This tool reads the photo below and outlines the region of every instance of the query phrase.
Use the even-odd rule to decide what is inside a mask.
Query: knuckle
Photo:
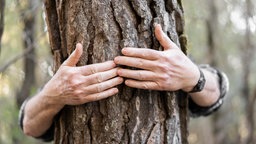
[[[138,79],[143,80],[145,79],[142,73],[142,72],[139,71],[138,74]]]
[[[91,65],[89,68],[89,70],[91,73],[92,74],[98,73],[97,72],[97,70],[95,66]]]
[[[101,75],[100,73],[96,75],[96,79],[98,83],[102,82],[103,80],[103,78],[102,73]]]
[[[97,87],[97,91],[98,93],[102,91],[103,89],[102,83],[101,85],[100,83]]]
[[[139,59],[137,65],[137,67],[139,67],[143,66],[143,60],[141,59]]]
[[[79,98],[80,98],[80,97],[82,93],[82,91],[80,90],[75,90],[74,89],[73,94]]]
[[[168,72],[169,70],[169,66],[163,63],[159,64],[159,66],[160,70],[164,72]]]
[[[82,95],[80,95],[77,97],[79,102],[80,103],[82,104],[88,102],[90,101],[88,99],[84,99],[86,98]]]
[[[84,89],[83,87],[83,92],[87,94],[90,94],[95,93],[93,89],[91,88],[85,87]]]
[[[161,56],[161,60],[165,62],[170,61],[170,59],[175,59],[174,56],[175,54],[167,52],[168,53],[165,52],[163,52],[159,55],[161,55],[160,58]]]
[[[72,77],[71,76],[70,81],[71,86],[78,86],[80,84],[79,80],[74,77]]]
[[[59,74],[61,75],[57,76],[58,77],[54,80],[58,80],[58,78],[61,83],[62,81],[64,86],[65,85],[70,84],[70,80],[68,76],[66,75]]]
[[[148,51],[144,51],[142,54],[143,57],[149,57],[149,55],[150,55]]]
[[[149,87],[147,83],[144,83],[142,86],[143,89],[148,89]]]
[[[79,104],[83,103],[83,97],[80,95],[73,95],[73,98],[72,98],[75,103]]]
[[[101,93],[96,95],[95,96],[95,101],[97,101],[101,99],[102,95]]]
[[[98,93],[97,95],[91,95],[85,98],[85,99],[87,102],[91,102],[100,100],[99,97]]]
[[[158,76],[159,80],[162,81],[167,81],[169,78],[168,74],[162,74]]]
[[[165,81],[160,81],[162,82],[155,82],[156,87],[160,90],[167,90],[167,86],[168,87],[172,86]]]
[[[158,82],[156,82],[156,86],[161,90],[164,90],[164,85]]]

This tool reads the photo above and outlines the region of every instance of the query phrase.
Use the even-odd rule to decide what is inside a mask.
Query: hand
[[[200,74],[198,69],[196,65],[174,44],[162,30],[160,25],[156,25],[155,29],[155,33],[156,37],[165,51],[158,51],[150,49],[142,48],[123,48],[122,51],[123,56],[119,56],[114,59],[114,61],[116,64],[128,66],[138,68],[138,70],[134,70],[119,68],[117,72],[119,76],[127,78],[125,81],[126,85],[131,87],[143,89],[158,90],[171,91],[175,91],[181,89],[188,92],[193,89],[197,82]]]
[[[53,104],[59,104],[60,106],[69,105],[77,105],[99,100],[103,99],[118,93],[118,89],[114,87],[123,82],[123,78],[117,76],[117,69],[115,63],[112,61],[84,66],[76,67],[78,61],[82,54],[82,44],[77,44],[75,51],[71,54],[67,60],[62,64],[57,72],[53,77],[46,85],[42,91],[47,98],[48,101]]]

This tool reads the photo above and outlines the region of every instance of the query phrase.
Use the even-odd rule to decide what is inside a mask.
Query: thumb
[[[77,43],[76,46],[76,48],[68,58],[64,61],[63,65],[68,66],[76,66],[76,65],[78,62],[83,52],[83,48],[81,43]]]
[[[155,27],[155,35],[157,39],[161,45],[164,49],[164,50],[168,50],[174,48],[178,48],[175,43],[171,41],[169,37],[162,31],[162,28],[160,24],[156,24]]]

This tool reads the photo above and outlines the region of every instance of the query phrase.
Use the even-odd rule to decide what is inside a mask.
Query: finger
[[[108,61],[106,62],[100,63],[88,65],[84,66],[78,67],[77,68],[81,73],[82,74],[86,76],[89,75],[97,73],[97,72],[101,72],[109,70],[114,68],[117,65],[112,61]]]
[[[140,58],[129,57],[123,56],[119,56],[115,58],[114,61],[116,64],[128,66],[147,70],[152,70],[156,67],[156,63],[153,61],[147,60]]]
[[[178,48],[175,43],[173,43],[167,35],[163,32],[160,24],[157,24],[155,27],[155,35],[157,39],[160,43],[163,48],[165,49],[163,50],[167,50],[173,48]]]
[[[105,81],[114,77],[117,76],[117,69],[119,68],[116,68],[103,72],[96,73],[88,76],[86,76],[84,80],[86,85],[90,85],[103,82],[104,81]]]
[[[122,50],[122,54],[126,56],[132,57],[136,57],[145,59],[150,60],[155,60],[159,58],[160,56],[160,52],[155,50],[144,48],[134,48],[126,47],[128,48],[123,48]]]
[[[155,75],[154,73],[150,71],[140,70],[135,70],[123,69],[119,68],[117,72],[119,76],[127,78],[136,80],[149,81],[156,79]]]
[[[81,43],[77,43],[76,48],[68,58],[68,59],[64,61],[63,65],[68,66],[75,66],[79,60],[83,52],[82,44]]]
[[[89,95],[85,97],[84,96],[83,102],[84,100],[84,103],[96,101],[104,99],[114,95],[118,93],[118,89],[116,88],[112,88],[107,90],[106,90],[102,92]]]
[[[123,82],[123,78],[119,77],[118,77],[105,81],[104,82],[91,85],[85,88],[84,89],[85,93],[89,94],[98,93],[106,90],[116,86],[122,83]]]
[[[142,81],[132,80],[130,79],[125,81],[125,85],[129,86],[130,87],[141,89],[155,90],[159,90],[159,87],[157,83],[156,82],[148,81]]]

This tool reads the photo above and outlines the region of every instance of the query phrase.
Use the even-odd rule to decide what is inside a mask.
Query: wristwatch
[[[205,85],[206,79],[205,81],[205,77],[203,73],[200,68],[198,68],[200,72],[200,76],[198,82],[197,83],[194,87],[189,93],[193,93],[202,91]]]

